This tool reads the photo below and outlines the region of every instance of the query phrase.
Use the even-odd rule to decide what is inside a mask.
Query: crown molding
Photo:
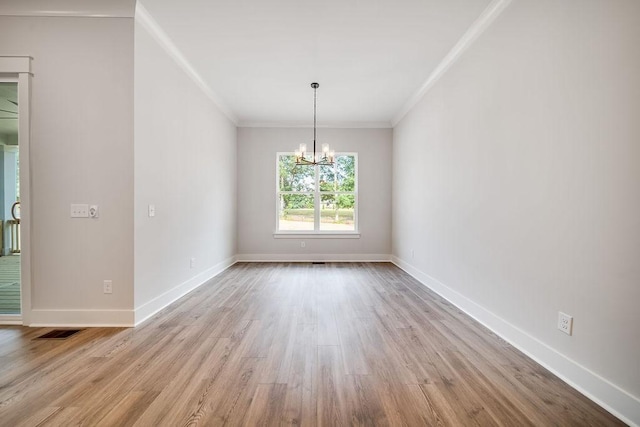
[[[92,0],[58,0],[54,1],[48,0],[3,0],[0,4],[0,16],[21,16],[44,17],[90,17],[113,18],[134,18],[136,0],[112,0],[108,1]]]
[[[462,36],[449,52],[428,77],[418,90],[404,105],[394,117],[391,122],[394,128],[404,117],[424,96],[446,72],[479,37],[505,9],[510,4],[512,0],[493,0]]]
[[[393,127],[390,122],[350,122],[326,122],[315,127],[320,128],[336,128],[341,129],[345,128],[347,129],[351,128],[360,129],[389,129]],[[238,127],[243,128],[313,128],[313,123],[301,122],[289,122],[285,121],[265,122],[252,122],[240,122]]]
[[[135,13],[135,19],[182,69],[196,84],[204,93],[221,111],[234,125],[238,126],[238,119],[232,111],[218,94],[214,92],[177,47],[166,33],[149,13],[143,5],[138,0]]]

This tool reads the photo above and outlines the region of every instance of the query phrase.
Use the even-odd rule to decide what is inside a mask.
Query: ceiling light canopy
[[[295,152],[295,159],[296,166],[311,165],[334,165],[335,154],[326,143],[321,145],[321,151],[316,151],[316,121],[317,99],[317,89],[320,85],[315,82],[310,84],[314,91],[314,113],[313,136],[313,151],[309,153],[307,150],[307,144],[301,143],[299,147]]]

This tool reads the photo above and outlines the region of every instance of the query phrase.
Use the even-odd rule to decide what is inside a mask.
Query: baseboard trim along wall
[[[136,326],[188,293],[195,289],[236,263],[236,257],[230,257],[144,304],[134,310],[47,310],[35,309],[31,311],[31,322],[26,326],[35,327],[132,327]]]
[[[391,262],[391,254],[274,254],[238,254],[236,258],[238,262]]]
[[[463,295],[399,258],[392,255],[391,262],[412,276],[422,284],[435,292],[534,360],[590,399],[597,403],[627,424],[637,427],[640,422],[640,399],[634,396],[602,377],[563,355],[544,343],[479,305]]]
[[[0,326],[5,325],[23,325],[23,321],[21,316],[19,315],[0,315]]]
[[[30,318],[31,322],[26,326],[35,327],[132,327],[134,318],[132,310],[50,310],[32,309]]]
[[[177,286],[169,290],[135,309],[134,314],[134,322],[132,326],[136,326],[143,322],[158,312],[188,293],[197,288],[227,269],[236,263],[236,257],[234,256],[224,260]]]

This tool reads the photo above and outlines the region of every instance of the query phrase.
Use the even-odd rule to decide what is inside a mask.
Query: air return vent
[[[58,330],[53,330],[43,335],[36,338],[37,339],[54,339],[63,340],[81,331],[80,329],[56,329]]]

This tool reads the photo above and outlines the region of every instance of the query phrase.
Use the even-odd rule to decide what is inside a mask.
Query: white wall
[[[523,0],[514,2],[395,128],[393,146],[393,252],[397,262],[618,414],[640,425],[640,309],[640,220],[640,167],[640,120],[640,1]],[[574,336],[568,336],[555,329],[559,310],[574,316]]]
[[[136,22],[135,31],[135,293],[136,323],[212,276],[231,263],[236,252],[236,127],[216,107],[151,36],[143,26]],[[155,205],[156,213],[154,218],[148,216],[148,204]],[[190,267],[190,258],[196,258],[195,268]]]
[[[392,131],[388,129],[318,129],[318,142],[328,142],[337,152],[358,152],[359,192],[359,230],[362,238],[353,239],[274,239],[273,235],[276,225],[276,153],[293,151],[302,141],[312,145],[313,129],[297,128],[238,128],[238,258],[250,260],[310,260],[330,259],[365,260],[388,259],[391,248],[391,145]],[[305,240],[306,248],[300,248],[301,240]]]
[[[33,57],[32,66],[33,73],[31,109],[32,233],[32,324],[72,324],[76,323],[110,324],[127,321],[133,302],[133,97],[133,18],[12,17],[0,16],[0,55],[29,55]],[[70,203],[91,203],[100,205],[100,219],[70,219]],[[104,279],[113,279],[113,295],[104,295],[102,285]]]
[[[135,77],[134,72],[134,18],[38,17],[0,17],[0,55],[29,55],[33,57],[31,159],[32,183],[32,303],[31,324],[128,325],[145,317],[228,265],[236,252],[235,211],[235,128],[137,23],[135,27]],[[100,205],[100,219],[70,219],[70,203],[87,203]],[[113,280],[113,295],[103,294],[103,279]],[[156,204],[157,217],[147,218],[147,204]],[[134,160],[134,77],[135,81],[135,165]],[[195,268],[190,268],[190,258],[196,258]],[[135,171],[135,214],[134,209],[134,167]]]

